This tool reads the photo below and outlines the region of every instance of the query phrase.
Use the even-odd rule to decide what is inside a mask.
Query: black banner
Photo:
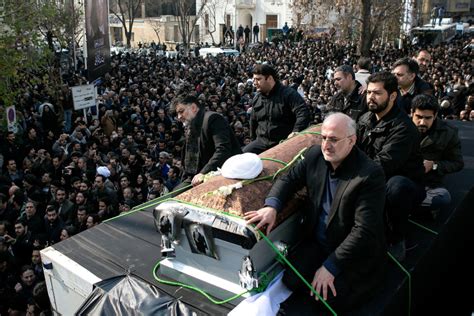
[[[85,0],[86,24],[85,22],[86,30],[87,52],[87,60],[88,78],[90,82],[105,74],[110,69],[110,47],[109,34],[108,11],[108,0]]]

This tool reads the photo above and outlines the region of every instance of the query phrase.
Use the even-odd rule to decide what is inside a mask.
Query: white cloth
[[[265,291],[252,296],[239,303],[228,315],[231,316],[266,316],[275,315],[278,313],[281,303],[285,301],[293,293],[284,284],[282,280],[284,269],[272,280]]]
[[[102,166],[98,167],[96,171],[97,171],[97,174],[101,175],[107,178],[111,175],[110,170],[105,166]]]
[[[221,173],[223,177],[233,179],[252,179],[258,176],[262,172],[263,168],[263,164],[259,156],[253,153],[245,153],[243,154],[235,155],[227,159],[224,163],[221,169]]]

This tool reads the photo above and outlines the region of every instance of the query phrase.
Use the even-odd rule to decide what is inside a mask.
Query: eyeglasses
[[[355,134],[351,134],[353,135],[349,135],[343,138],[337,139],[339,138],[334,137],[330,137],[321,135],[318,135],[318,137],[321,141],[322,142],[326,142],[334,146],[338,144],[340,142],[344,140],[349,138]]]

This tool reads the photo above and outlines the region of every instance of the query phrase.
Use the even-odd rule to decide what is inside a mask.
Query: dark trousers
[[[426,194],[423,186],[404,176],[393,176],[386,182],[386,198],[385,213],[387,240],[389,244],[394,244],[403,240],[406,235],[408,224],[408,216],[412,210],[424,200]]]
[[[313,280],[315,273],[326,259],[327,255],[315,241],[304,241],[289,255],[288,260],[305,279],[310,285]],[[286,286],[294,292],[288,300],[287,305],[291,305],[300,300],[304,301],[308,312],[307,314],[325,315],[330,310],[320,301],[316,301],[314,296],[310,297],[310,290],[296,274],[291,268],[287,267],[283,279]],[[337,294],[336,298],[328,288],[328,298],[327,303],[337,312],[348,310],[355,302],[355,298],[351,296],[352,290],[342,273],[336,277],[334,283]]]

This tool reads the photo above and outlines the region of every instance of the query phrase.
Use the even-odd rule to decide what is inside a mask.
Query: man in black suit
[[[274,184],[265,201],[265,207],[257,211],[246,212],[245,218],[249,224],[258,222],[257,228],[266,227],[267,234],[274,228],[276,216],[297,191],[306,186],[309,197],[309,204],[303,229],[305,238],[290,256],[289,260],[322,298],[328,301],[331,307],[338,312],[346,311],[368,299],[375,293],[383,281],[384,269],[386,259],[383,214],[385,191],[385,183],[383,169],[370,159],[356,147],[356,126],[354,120],[342,113],[336,113],[326,117],[321,130],[321,146],[313,146],[304,154],[304,158],[295,165],[286,176],[282,177]],[[292,271],[287,270],[282,281],[297,295],[314,295]],[[313,309],[324,308],[321,304],[314,304]]]
[[[177,114],[178,119],[184,123],[186,130],[186,143],[184,153],[184,172],[183,181],[175,190],[191,184],[194,186],[203,182],[204,175],[211,171],[216,171],[229,157],[241,153],[240,145],[228,123],[224,117],[218,113],[210,111],[206,111],[197,98],[190,95],[186,95],[178,98],[174,104],[174,110]]]

